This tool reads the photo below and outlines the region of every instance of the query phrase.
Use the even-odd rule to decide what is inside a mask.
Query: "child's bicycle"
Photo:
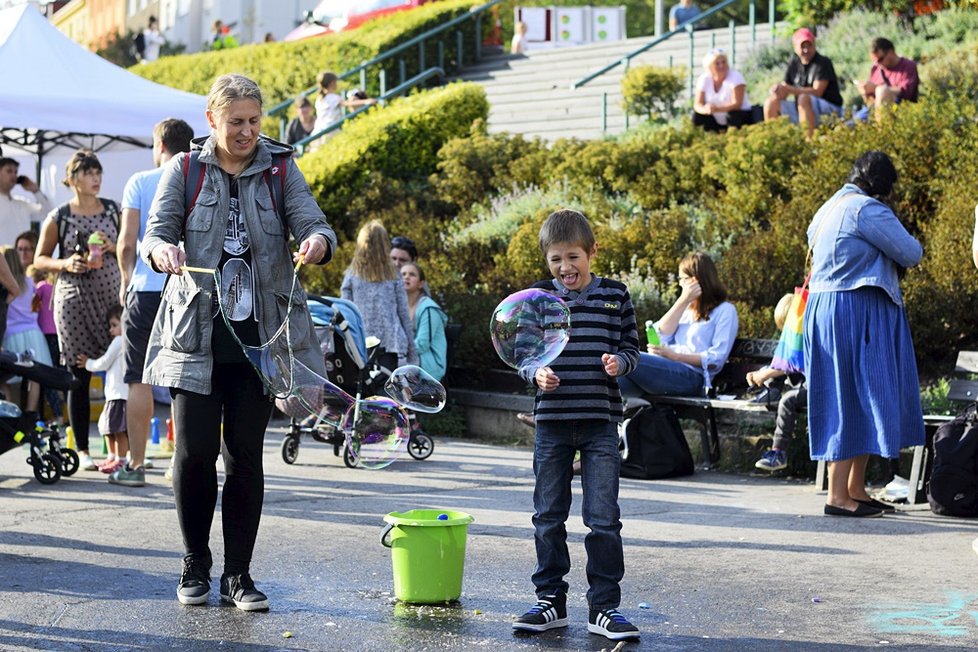
[[[75,451],[61,445],[60,429],[55,425],[48,426],[42,421],[37,421],[34,413],[24,414],[17,405],[0,399],[0,451],[9,449],[25,443],[29,446],[29,455],[26,461],[32,467],[35,478],[42,484],[54,484],[63,476],[73,475],[79,468],[80,464],[79,456]]]

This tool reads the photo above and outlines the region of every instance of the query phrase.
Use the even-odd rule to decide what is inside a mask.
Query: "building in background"
[[[89,13],[89,7],[86,0],[72,0],[54,12],[50,19],[54,26],[72,40],[86,47],[91,47],[91,24]]]
[[[50,17],[52,24],[74,41],[93,50],[105,47],[116,35],[125,33],[125,0],[71,0],[60,7],[56,7]]]
[[[270,33],[279,40],[303,21],[305,14],[318,4],[318,0],[70,0],[50,16],[52,23],[73,40],[94,50],[103,46],[112,34],[125,35],[129,29],[134,32],[145,28],[150,14],[158,17],[160,31],[170,44],[185,44],[187,52],[200,52],[210,40],[211,26],[218,18],[231,27],[231,31],[242,45],[263,42],[266,34]]]
[[[228,26],[241,44],[259,43],[264,42],[266,34],[270,33],[278,41],[303,21],[306,12],[311,10],[318,4],[318,0],[158,0],[160,28],[168,41],[186,44],[188,53],[202,51],[211,38],[211,25],[218,19]]]
[[[136,34],[147,28],[149,16],[156,16],[159,21],[161,0],[126,0],[125,19],[125,28]],[[163,29],[161,26],[161,33]]]

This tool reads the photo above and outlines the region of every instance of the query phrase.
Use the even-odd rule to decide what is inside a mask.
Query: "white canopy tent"
[[[162,86],[122,69],[73,42],[54,27],[30,4],[0,10],[0,68],[3,78],[0,94],[0,143],[4,155],[19,160],[25,173],[33,167],[45,192],[55,202],[69,197],[60,182],[65,162],[80,147],[90,148],[98,153],[104,169],[102,195],[119,201],[125,181],[132,173],[152,166],[149,149],[154,125],[164,118],[172,117],[186,120],[199,136],[208,132],[205,116],[206,101],[204,97]]]

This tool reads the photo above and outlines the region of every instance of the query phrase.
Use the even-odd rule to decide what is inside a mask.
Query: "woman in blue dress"
[[[807,232],[812,258],[810,293],[804,318],[804,348],[809,387],[809,433],[812,459],[827,461],[829,484],[825,515],[864,517],[879,516],[893,507],[872,499],[865,489],[865,471],[870,454],[897,459],[901,447],[924,444],[924,430],[915,355],[898,279],[899,269],[916,265],[924,253],[919,242],[909,234],[886,202],[898,177],[891,159],[880,151],[869,151],[856,160],[846,184],[817,211]]]

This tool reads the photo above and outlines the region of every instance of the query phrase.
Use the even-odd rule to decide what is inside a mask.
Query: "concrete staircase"
[[[457,79],[478,82],[485,87],[490,106],[489,132],[513,132],[552,141],[562,137],[593,139],[622,132],[626,128],[620,87],[625,68],[619,66],[578,89],[571,91],[570,84],[651,41],[654,37],[643,37],[609,43],[531,51],[524,55],[500,55],[484,59],[480,64],[465,70]],[[689,35],[677,35],[631,61],[631,65],[668,65],[689,66]],[[702,57],[711,47],[721,47],[730,52],[730,29],[694,31],[694,78],[700,74]],[[742,26],[735,29],[735,62],[743,62],[752,47],[750,26]],[[765,23],[756,25],[756,44],[771,43],[770,26]],[[607,130],[603,129],[602,107],[607,93]],[[751,98],[752,102],[758,103],[764,98]]]

